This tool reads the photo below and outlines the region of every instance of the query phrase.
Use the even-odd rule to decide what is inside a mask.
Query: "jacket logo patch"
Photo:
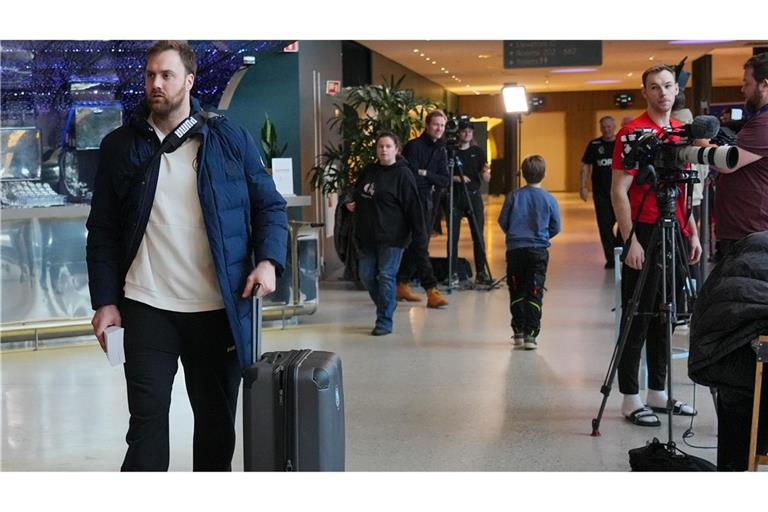
[[[373,182],[364,185],[363,190],[363,195],[368,198],[372,198],[374,196],[375,192],[375,187]]]

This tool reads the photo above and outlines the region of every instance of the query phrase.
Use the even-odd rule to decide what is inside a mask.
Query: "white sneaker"
[[[521,334],[515,334],[512,339],[513,348],[514,347],[522,347],[524,343],[524,336]]]
[[[535,338],[535,337],[530,336],[526,336],[524,339],[523,345],[524,349],[529,350],[533,350],[537,349],[537,342]]]

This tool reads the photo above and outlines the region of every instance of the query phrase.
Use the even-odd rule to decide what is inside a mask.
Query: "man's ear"
[[[185,85],[187,91],[191,91],[192,88],[194,84],[195,79],[195,75],[191,73],[189,73],[188,75],[187,73]]]

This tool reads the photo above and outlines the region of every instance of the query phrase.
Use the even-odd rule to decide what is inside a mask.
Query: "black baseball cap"
[[[459,130],[463,130],[467,128],[474,130],[474,125],[472,122],[465,120],[461,120],[458,126]]]

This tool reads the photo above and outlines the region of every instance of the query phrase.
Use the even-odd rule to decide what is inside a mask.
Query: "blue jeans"
[[[360,278],[366,287],[377,309],[376,327],[391,331],[393,324],[393,316],[396,306],[396,277],[403,249],[398,247],[377,247],[375,248],[360,248],[359,253],[359,270]]]

